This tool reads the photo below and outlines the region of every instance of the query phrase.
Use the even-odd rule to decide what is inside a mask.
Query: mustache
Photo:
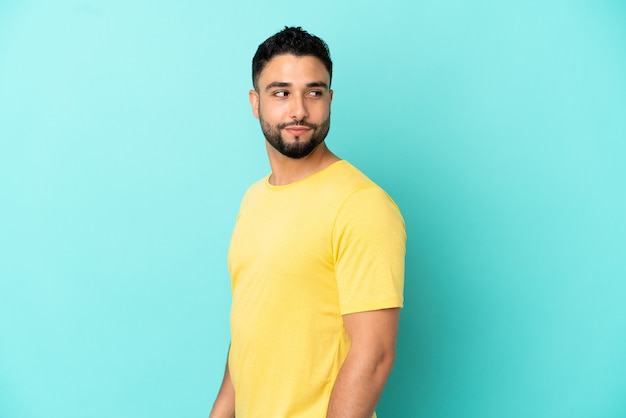
[[[319,125],[308,122],[303,121],[305,120],[302,120],[298,121],[291,121],[293,122],[279,124],[277,127],[280,129],[283,129],[292,126],[303,126],[307,127],[311,129],[317,129]]]

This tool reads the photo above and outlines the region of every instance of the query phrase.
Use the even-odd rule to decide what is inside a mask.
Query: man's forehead
[[[317,57],[310,55],[298,56],[290,54],[277,55],[270,59],[259,75],[259,79],[266,79],[271,78],[273,80],[264,80],[267,82],[288,82],[288,80],[278,80],[273,78],[277,77],[286,77],[296,79],[302,79],[311,78],[315,79],[306,82],[323,82],[327,83],[330,76],[323,62]]]

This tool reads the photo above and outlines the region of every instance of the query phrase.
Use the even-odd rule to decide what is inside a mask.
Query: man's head
[[[324,140],[330,127],[330,107],[333,93],[330,88],[332,65],[326,44],[319,38],[309,34],[300,28],[286,28],[260,45],[253,59],[253,78],[254,88],[249,94],[253,113],[260,121],[261,127],[268,144],[281,154],[287,157],[297,159],[309,156]]]
[[[270,37],[259,46],[252,60],[252,79],[254,87],[258,92],[258,77],[271,59],[276,56],[289,54],[300,57],[305,56],[312,56],[317,58],[322,62],[329,74],[330,80],[332,80],[332,63],[329,49],[326,43],[320,38],[307,32],[300,27],[284,27],[286,28]]]

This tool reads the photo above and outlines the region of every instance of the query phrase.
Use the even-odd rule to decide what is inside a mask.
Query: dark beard
[[[260,115],[259,119],[263,133],[266,139],[270,144],[274,148],[282,154],[290,158],[299,159],[309,155],[319,144],[323,142],[327,135],[330,127],[330,116],[319,125],[303,121],[279,124],[280,125],[273,126],[268,123]],[[291,143],[286,143],[282,137],[281,130],[289,126],[294,126],[297,125],[305,126],[313,130],[311,138],[307,141],[302,141],[299,137],[295,137],[295,142]]]

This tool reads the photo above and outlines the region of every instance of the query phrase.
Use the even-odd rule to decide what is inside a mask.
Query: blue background
[[[248,185],[269,171],[260,129],[249,108],[250,60],[258,44],[285,25],[300,25],[328,41],[335,61],[333,123],[327,142],[334,152],[353,163],[387,190],[403,210],[409,234],[406,291],[396,366],[379,406],[379,417],[485,418],[506,417],[624,418],[626,412],[626,6],[621,1],[326,1],[293,4],[279,1],[204,2],[0,0],[0,417],[206,417],[221,380],[228,344],[229,280],[226,268],[227,246],[240,198]]]

